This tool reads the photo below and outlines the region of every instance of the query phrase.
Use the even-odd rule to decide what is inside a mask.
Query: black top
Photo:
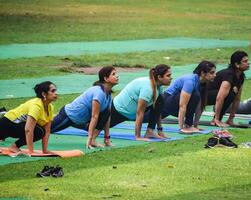
[[[242,72],[238,80],[234,70],[230,68],[226,68],[228,69],[224,69],[218,72],[217,73],[215,78],[213,82],[209,84],[208,89],[211,90],[219,90],[220,87],[223,81],[226,81],[230,83],[231,84],[231,88],[230,91],[234,92],[236,95],[244,82],[244,77],[246,76]]]

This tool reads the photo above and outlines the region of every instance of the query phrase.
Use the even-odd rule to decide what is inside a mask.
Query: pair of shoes
[[[237,148],[238,146],[238,145],[234,143],[234,142],[229,139],[231,138],[223,137],[218,137],[217,136],[209,138],[207,144],[205,144],[205,148],[223,147],[232,148]]]
[[[44,167],[41,172],[39,172],[35,175],[38,177],[44,177],[48,176],[57,177],[62,177],[64,175],[63,168],[57,165],[58,166],[54,167],[44,166]]]

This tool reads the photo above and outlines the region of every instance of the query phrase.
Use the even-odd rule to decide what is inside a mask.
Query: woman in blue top
[[[70,126],[77,128],[83,129],[88,131],[88,140],[86,144],[87,148],[99,147],[104,146],[96,142],[96,138],[102,129],[105,131],[105,137],[104,142],[106,146],[111,146],[109,134],[110,110],[112,99],[111,93],[112,91],[112,87],[118,83],[118,76],[116,72],[115,68],[109,66],[107,67],[103,67],[99,72],[99,80],[94,83],[93,86],[86,90],[83,94],[78,97],[72,102],[66,105],[61,109],[59,113],[54,119],[51,127],[52,132],[56,132],[64,129]]]
[[[157,138],[164,137],[161,127],[161,119],[160,115],[162,107],[162,102],[160,97],[161,89],[161,85],[169,85],[171,78],[171,71],[169,66],[161,64],[151,69],[150,68],[149,77],[138,78],[130,82],[114,99],[111,110],[111,119],[110,128],[124,121],[129,120],[135,120],[135,136],[137,140],[149,140],[147,139],[143,139],[140,137],[142,122],[148,122],[148,127],[144,138],[156,137]],[[158,134],[155,134],[153,130],[155,129],[156,124],[158,124]]]
[[[164,102],[164,106],[162,112],[162,118],[168,117],[166,116],[171,115],[178,117],[178,121],[181,132],[185,133],[189,133],[198,132],[199,130],[197,127],[198,123],[194,124],[194,116],[196,111],[203,110],[205,106],[206,102],[206,96],[207,86],[206,88],[207,83],[212,81],[215,77],[216,73],[216,66],[212,62],[206,61],[202,61],[195,69],[191,75],[185,75],[175,80],[166,90],[163,95]],[[201,114],[197,112],[198,116]]]

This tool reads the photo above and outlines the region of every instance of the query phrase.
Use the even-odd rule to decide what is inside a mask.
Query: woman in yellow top
[[[51,122],[53,119],[53,107],[51,103],[57,99],[56,87],[51,81],[47,81],[36,85],[34,89],[37,97],[32,99],[9,111],[0,120],[0,139],[4,139],[8,137],[18,138],[19,139],[8,148],[15,153],[20,151],[20,147],[27,144],[28,150],[28,154],[32,155],[33,151],[33,142],[37,141],[42,139],[42,147],[43,153],[47,153],[48,139],[49,139]]]

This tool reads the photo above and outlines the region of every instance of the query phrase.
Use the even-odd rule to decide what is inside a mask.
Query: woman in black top
[[[233,121],[238,106],[240,102],[240,99],[245,76],[243,72],[249,69],[248,53],[242,51],[237,51],[232,54],[228,68],[218,71],[214,80],[208,87],[208,92],[207,105],[215,105],[215,115],[211,123],[213,125],[221,127],[226,127],[234,124]],[[225,123],[221,121],[226,111],[231,104],[230,115],[228,119]]]

